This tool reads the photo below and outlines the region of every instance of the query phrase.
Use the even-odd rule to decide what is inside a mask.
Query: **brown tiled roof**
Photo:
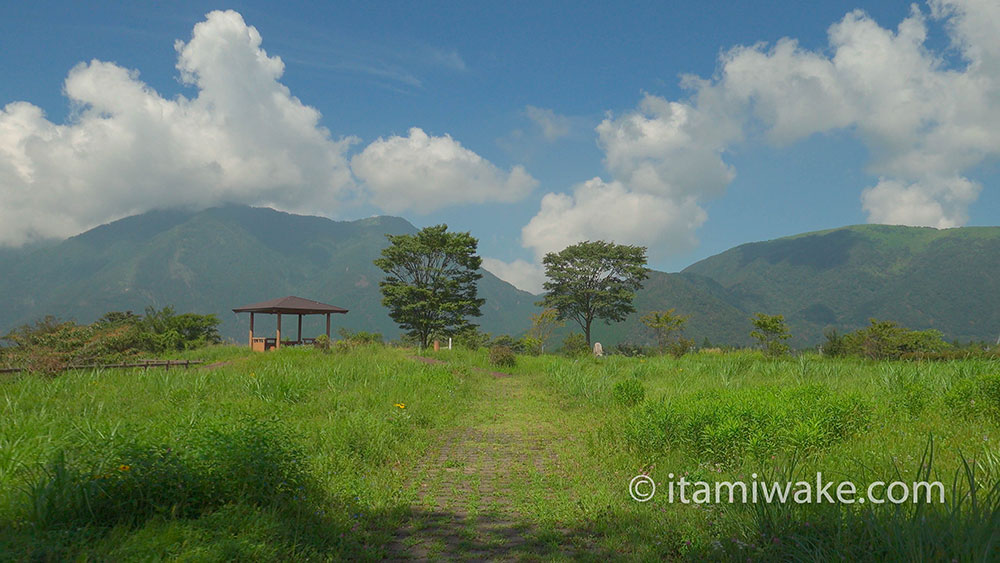
[[[348,313],[347,309],[315,301],[293,296],[289,296],[232,309],[236,313],[244,312],[261,313],[307,314]]]

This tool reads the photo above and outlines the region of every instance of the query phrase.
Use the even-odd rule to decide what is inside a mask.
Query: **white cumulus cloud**
[[[794,40],[784,39],[771,48],[761,45],[733,49],[722,56],[718,81],[701,84],[698,97],[730,113],[742,107],[745,124],[758,124],[771,142],[784,145],[815,134],[841,129],[852,131],[871,153],[869,171],[882,177],[877,185],[862,191],[862,205],[872,222],[887,221],[912,225],[955,226],[966,223],[968,206],[976,200],[979,184],[965,177],[966,171],[987,159],[1000,157],[1000,55],[1000,4],[975,0],[937,0],[930,3],[931,22],[942,23],[964,63],[953,69],[945,64],[943,55],[927,48],[929,18],[914,4],[909,15],[894,29],[883,28],[862,11],[853,11],[829,28],[829,48],[822,52],[803,51]]]
[[[605,119],[596,129],[610,181],[595,179],[574,188],[571,194],[547,193],[539,211],[522,230],[522,243],[540,258],[543,254],[589,238],[648,245],[652,258],[695,245],[695,231],[708,217],[700,204],[723,193],[736,174],[724,156],[735,144],[762,141],[782,147],[819,133],[844,130],[856,136],[870,152],[869,172],[880,177],[876,184],[860,190],[861,205],[871,222],[948,227],[966,224],[969,206],[976,201],[982,185],[966,176],[971,168],[1000,156],[1000,3],[990,0],[930,0],[928,14],[915,5],[895,29],[884,28],[860,10],[850,12],[828,29],[828,47],[814,51],[802,48],[795,39],[735,47],[723,53],[712,79],[685,76],[683,83],[691,92],[689,99],[672,101],[646,93],[635,110]],[[945,56],[927,46],[928,25],[942,25],[962,62],[949,65]]]
[[[691,198],[673,199],[646,193],[631,191],[618,181],[608,183],[597,177],[575,187],[572,194],[549,193],[542,198],[540,211],[522,230],[522,243],[533,250],[539,260],[548,252],[559,251],[572,244],[586,240],[602,240],[650,246],[654,253],[662,245],[669,245],[670,250],[687,249],[694,243],[693,232],[705,220],[706,215]]]
[[[0,226],[0,244],[18,244],[34,238],[66,236],[107,221],[160,206],[208,206],[221,203],[265,204],[292,211],[330,212],[354,187],[345,152],[353,139],[336,140],[319,124],[320,112],[300,102],[279,80],[285,68],[280,58],[269,56],[261,47],[261,35],[236,12],[215,11],[194,27],[191,40],[175,44],[182,81],[198,89],[195,97],[164,98],[139,79],[138,72],[97,60],[75,66],[66,78],[64,90],[75,110],[69,122],[61,125],[47,121],[41,109],[27,102],[13,102],[0,110]]]
[[[447,135],[432,137],[417,127],[410,129],[408,137],[394,136],[374,141],[350,160],[353,173],[369,188],[371,202],[387,212],[396,213],[409,210],[419,213],[426,213],[448,206],[467,203],[512,202],[522,199],[537,186],[537,181],[521,166],[514,166],[509,172],[505,172]]]

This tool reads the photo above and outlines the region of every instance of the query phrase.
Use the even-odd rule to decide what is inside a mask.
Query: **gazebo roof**
[[[232,309],[236,313],[244,312],[259,313],[266,313],[297,314],[301,315],[316,314],[347,313],[348,309],[294,296],[288,296]]]

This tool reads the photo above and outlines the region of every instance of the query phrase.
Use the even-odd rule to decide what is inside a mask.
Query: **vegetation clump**
[[[5,350],[3,361],[9,367],[17,367],[40,373],[54,373],[73,366],[121,362],[145,354],[156,354],[193,349],[221,342],[217,327],[220,322],[215,315],[176,314],[173,308],[168,306],[160,310],[148,306],[144,316],[130,312],[109,312],[92,324],[80,325],[70,321],[61,321],[51,316],[13,330],[1,339],[10,344]]]
[[[645,400],[645,389],[641,381],[635,378],[628,378],[616,383],[612,391],[615,402],[622,406],[629,407],[637,405]]]
[[[564,339],[560,352],[564,355],[571,357],[577,357],[589,354],[591,350],[585,336],[580,333],[572,333]]]
[[[489,360],[492,366],[507,368],[514,367],[516,364],[516,355],[512,348],[508,346],[500,344],[495,344],[489,348]]]
[[[757,312],[751,320],[754,329],[749,335],[758,340],[765,355],[773,357],[786,355],[789,351],[789,347],[784,341],[791,337],[783,315],[769,315]]]
[[[914,331],[901,326],[894,322],[871,319],[869,326],[842,336],[831,330],[826,333],[827,342],[822,346],[823,354],[830,356],[856,356],[876,360],[899,359],[931,359],[941,357],[952,347],[944,341],[940,332],[935,330]]]

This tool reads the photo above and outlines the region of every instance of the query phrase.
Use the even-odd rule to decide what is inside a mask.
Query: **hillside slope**
[[[48,314],[89,323],[111,309],[141,311],[147,306],[173,306],[180,312],[216,313],[222,321],[222,334],[241,342],[247,335],[248,315],[234,316],[231,308],[291,294],[327,302],[350,309],[349,315],[334,317],[335,326],[378,331],[393,337],[400,333],[382,305],[378,284],[383,274],[371,263],[387,243],[385,234],[410,234],[417,230],[403,218],[379,217],[347,222],[283,213],[269,209],[232,206],[200,211],[155,211],[115,221],[53,245],[6,251],[0,255],[0,293],[6,297],[0,304],[0,333]],[[490,332],[521,332],[526,326],[536,298],[484,271],[479,294],[488,300],[479,322]],[[303,331],[309,335],[322,329],[319,317],[306,320]],[[273,320],[265,316],[258,327],[265,332],[273,329]]]
[[[682,271],[711,278],[729,293],[733,305],[746,312],[784,313],[792,329],[796,346],[818,343],[826,326],[848,331],[866,324],[869,318],[890,319],[912,328],[941,330],[949,339],[994,341],[1000,331],[1000,227],[970,227],[940,230],[929,228],[877,225],[860,225],[793,236],[770,241],[745,244],[699,262]]]

